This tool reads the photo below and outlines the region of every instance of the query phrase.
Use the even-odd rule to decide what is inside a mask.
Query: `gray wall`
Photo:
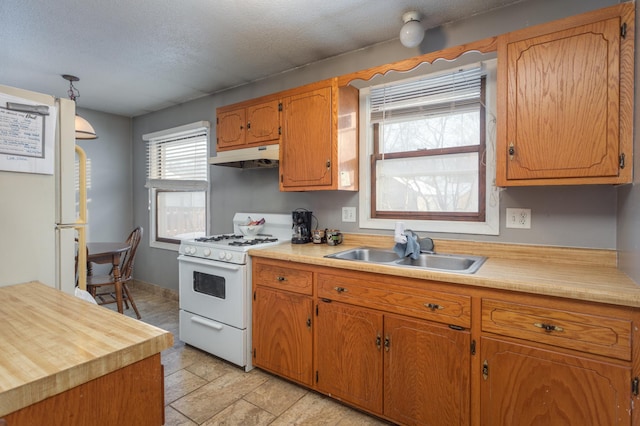
[[[87,194],[88,226],[87,241],[123,241],[134,227],[133,216],[133,205],[132,178],[133,160],[131,150],[131,119],[126,117],[78,108],[78,114],[89,121],[96,131],[99,139],[80,141],[76,142],[83,148],[87,156]],[[97,266],[93,269],[99,273],[107,267]]]
[[[619,187],[617,191],[618,200],[617,235],[617,247],[619,251],[619,267],[640,284],[640,189],[638,185],[640,181],[640,130],[637,125],[640,121],[640,108],[636,104],[634,119],[635,126],[634,131],[634,184]],[[640,99],[640,87],[638,73],[638,64],[640,64],[640,49],[637,29],[636,31],[636,43],[635,60],[636,64],[635,89],[635,98],[637,103]],[[636,13],[636,30],[640,24],[640,13]]]
[[[133,169],[132,176],[133,222],[148,227],[148,196],[145,187],[145,145],[141,138],[143,134],[206,119],[212,123],[212,154],[215,147],[215,111],[217,107],[386,63],[499,34],[532,25],[616,4],[614,0],[531,0],[427,32],[423,45],[414,49],[404,48],[395,40],[317,63],[261,81],[133,119],[132,138]],[[504,229],[502,222],[499,236],[456,235],[452,234],[432,235],[439,238],[456,238],[517,243],[614,249],[621,244],[624,258],[637,258],[640,237],[637,224],[640,196],[633,186],[584,186],[580,187],[510,188],[501,192],[500,209],[502,218],[506,207],[532,208],[532,230]],[[340,207],[358,205],[357,193],[316,192],[308,193],[280,193],[278,189],[278,173],[276,169],[242,170],[211,166],[211,233],[228,232],[235,211],[287,212],[300,207],[311,209],[322,227],[338,227],[344,231],[370,233],[374,231],[359,228],[355,225],[341,223]],[[175,251],[150,248],[146,242],[140,246],[136,263],[136,278],[177,291],[177,255]],[[623,263],[631,265],[639,263],[631,259]],[[629,233],[627,227],[635,228]]]

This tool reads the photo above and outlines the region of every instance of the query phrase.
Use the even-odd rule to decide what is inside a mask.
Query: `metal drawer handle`
[[[445,307],[437,304],[429,303],[427,304],[425,304],[423,305],[433,311],[437,310],[441,310]]]
[[[550,324],[540,323],[534,323],[534,326],[540,328],[544,329],[545,331],[550,332],[555,331],[562,332],[565,330],[561,327]]]
[[[334,291],[335,289],[338,293],[347,292],[348,290],[348,289],[341,287],[334,287]]]
[[[277,276],[276,279],[278,281],[286,281],[286,277],[281,276]]]

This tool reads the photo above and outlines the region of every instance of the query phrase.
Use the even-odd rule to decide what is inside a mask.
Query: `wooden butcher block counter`
[[[159,352],[172,346],[173,338],[171,333],[82,300],[37,282],[0,287],[0,315],[2,322],[0,329],[0,418],[5,420],[7,425],[34,424],[96,425],[117,424],[160,425],[164,421],[163,375]]]

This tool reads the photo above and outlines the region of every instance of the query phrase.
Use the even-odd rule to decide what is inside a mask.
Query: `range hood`
[[[241,168],[267,168],[278,167],[279,163],[279,144],[246,148],[234,150],[218,152],[216,156],[209,158],[209,163],[213,165]]]

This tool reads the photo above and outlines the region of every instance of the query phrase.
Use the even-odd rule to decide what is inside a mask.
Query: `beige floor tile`
[[[295,425],[323,425],[332,426],[341,425],[345,426],[366,425],[386,425],[386,423],[342,405],[330,399],[315,393],[310,392],[280,416],[271,424],[272,426]]]
[[[276,416],[242,399],[240,399],[233,404],[202,424],[204,426],[226,426],[245,425],[258,426],[269,425],[274,420]]]
[[[277,416],[281,414],[304,396],[308,392],[303,388],[286,381],[270,375],[267,381],[253,391],[244,396],[245,400]]]
[[[177,411],[170,406],[165,406],[165,426],[196,426],[196,423],[192,421],[187,417]]]
[[[187,370],[210,382],[232,371],[239,371],[244,372],[244,370],[225,361],[205,353],[201,352],[200,357],[194,362],[185,368]]]
[[[267,377],[263,374],[246,374],[241,371],[230,371],[230,372],[201,387],[182,398],[172,403],[172,407],[184,414],[194,421],[200,424],[218,413],[266,381]]]
[[[184,369],[175,372],[165,377],[165,397],[164,395],[165,405],[174,401],[205,385],[208,381]]]

